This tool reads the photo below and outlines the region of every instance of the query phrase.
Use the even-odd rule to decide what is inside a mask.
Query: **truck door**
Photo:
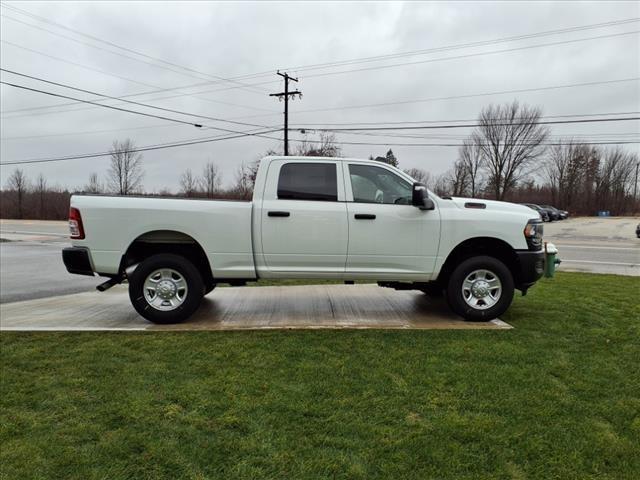
[[[264,262],[269,272],[302,277],[312,275],[342,276],[345,268],[348,238],[348,227],[342,168],[336,162],[317,160],[275,160],[269,164],[261,210],[261,234]]]
[[[412,205],[412,183],[387,167],[345,162],[343,166],[345,178],[349,227],[349,241],[345,278],[364,278],[424,281],[429,280],[433,271],[439,246],[440,232],[439,210],[425,211]]]

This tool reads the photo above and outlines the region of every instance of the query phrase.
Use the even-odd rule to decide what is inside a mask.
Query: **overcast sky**
[[[640,111],[640,83],[636,80],[595,85],[480,96],[474,94],[640,78],[639,34],[611,35],[640,30],[638,21],[527,39],[425,53],[381,61],[307,69],[302,66],[452,46],[640,17],[640,2],[448,2],[444,3],[250,2],[47,2],[3,2],[1,25],[1,68],[117,97],[164,89],[169,91],[126,97],[136,101],[199,115],[281,129],[283,104],[267,94],[283,89],[278,67],[300,77],[297,86],[305,96],[290,103],[290,126],[327,123],[473,120],[484,105],[517,100],[542,107],[545,116]],[[1,162],[107,151],[114,139],[131,138],[139,146],[215,136],[226,133],[84,104],[42,109],[71,101],[1,85]],[[282,149],[282,141],[252,137],[144,152],[145,190],[177,189],[179,175],[187,167],[199,172],[208,160],[220,165],[225,185],[232,182],[237,165],[254,160],[268,149]],[[393,146],[398,143],[459,143],[470,129],[392,132],[421,138],[388,137],[339,133],[338,141],[376,143],[384,145],[342,145],[344,157],[382,156],[391,146],[402,168],[421,167],[437,175],[450,167],[456,157],[456,148]],[[42,171],[50,183],[80,188],[94,171],[104,179],[110,159],[103,157],[22,166],[32,180]],[[552,133],[584,139],[640,139],[640,121],[553,126]],[[159,111],[124,103],[125,108],[233,131],[259,128]],[[102,100],[98,97],[2,72],[3,81],[84,99]],[[550,43],[556,44],[483,55],[469,55]],[[2,166],[0,172],[2,186],[15,166]],[[241,80],[244,86],[218,79],[263,74]],[[410,62],[414,64],[385,68],[369,68]],[[604,37],[584,41],[557,43],[590,37]],[[312,130],[307,137],[318,138]],[[637,150],[638,144],[624,147]]]

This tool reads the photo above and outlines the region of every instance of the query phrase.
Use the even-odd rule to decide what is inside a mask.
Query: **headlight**
[[[543,225],[539,219],[532,219],[526,224],[524,231],[524,235],[526,239],[529,250],[541,250],[542,246],[543,229],[544,229]]]

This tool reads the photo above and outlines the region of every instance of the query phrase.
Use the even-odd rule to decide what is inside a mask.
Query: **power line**
[[[39,116],[59,113],[74,112],[95,108],[93,107],[70,108],[64,109],[58,109],[59,107],[68,106],[79,105],[83,102],[68,102],[55,105],[33,107],[4,111],[2,118],[18,118],[28,116]],[[202,94],[222,91],[232,89],[237,87],[227,87],[190,93],[181,93],[173,95],[148,98],[147,101],[163,100],[187,96],[196,96],[199,100],[255,110],[275,112],[272,110],[262,108],[210,99],[198,96]],[[177,88],[167,88],[132,94],[124,95],[117,97],[121,102],[115,104],[120,105],[126,103],[124,99],[132,97],[142,96],[159,92],[177,90]],[[15,112],[39,110],[45,109],[57,109],[46,112],[28,113],[16,115],[7,115]],[[260,84],[270,84],[274,82],[263,82]],[[184,88],[189,88],[196,85],[181,87]],[[272,116],[275,114],[269,114],[266,116]]]
[[[246,126],[250,126],[264,128],[268,128],[266,126],[231,120],[227,120],[218,118],[195,114],[177,110],[129,100],[122,100],[123,102],[144,107],[172,113],[217,121]],[[121,100],[120,98],[92,91],[76,87],[30,75],[2,68],[0,68],[1,71],[26,78],[61,87],[110,99]],[[107,105],[99,104],[97,105],[102,105],[108,107]]]
[[[344,131],[339,134],[366,136],[380,138],[398,138],[409,139],[432,140],[465,140],[469,138],[469,135],[453,134],[426,134],[418,135],[414,134],[380,133],[352,131]],[[550,134],[549,137],[564,139],[578,138],[587,139],[584,141],[591,141],[590,139],[594,137],[601,137],[596,140],[600,141],[629,140],[630,138],[637,137],[640,139],[640,133],[632,132],[634,133],[597,133],[575,134]]]
[[[296,125],[303,127],[307,127],[311,129],[318,126],[357,126],[384,125],[417,124],[439,123],[472,122],[477,121],[477,118],[468,118],[466,119],[425,120],[403,121],[362,122],[351,122],[337,123],[327,122],[305,123],[297,123]],[[625,112],[607,112],[597,113],[575,114],[549,115],[540,116],[539,118],[559,118],[582,117],[604,116],[619,115],[631,115],[640,114],[640,111],[629,111]],[[515,117],[519,119],[524,117]]]
[[[157,86],[125,77],[112,73],[75,62],[51,55],[26,47],[14,43],[7,40],[1,39],[0,42],[20,49],[56,60],[65,63],[79,67],[126,81],[148,87],[161,88]]]
[[[488,52],[481,52],[473,54],[454,57],[445,57],[437,59],[432,59],[419,62],[412,62],[407,64],[430,62],[456,58],[465,58],[471,56],[483,55],[545,46],[602,38],[638,33],[637,30],[632,32],[625,32],[616,34],[584,38],[536,45],[498,51]],[[340,110],[344,109],[372,107],[391,105],[406,103],[416,103],[428,101],[441,100],[456,98],[465,98],[469,96],[462,96],[460,97],[443,97],[435,99],[413,100],[409,101],[367,105],[307,110],[300,111],[299,113]],[[556,88],[565,88],[569,86],[581,86],[597,84],[601,82],[592,82],[590,83],[551,87],[547,87],[547,89]],[[532,89],[505,91],[499,93],[519,93],[525,91],[545,90],[544,89]],[[348,73],[349,71],[342,71],[313,75],[306,78],[312,78],[318,76],[323,76],[330,74]],[[110,74],[106,72],[70,62],[56,57],[51,57],[58,60],[77,65],[104,73]],[[376,67],[369,67],[368,69],[388,68],[394,66],[406,65],[404,64],[389,65]],[[41,53],[3,40],[3,42],[41,54]],[[256,115],[251,117],[242,117],[245,118],[256,118],[260,116],[273,116],[271,115]],[[474,96],[492,95],[497,93],[479,94]],[[361,69],[350,71],[363,71]],[[133,81],[130,78],[125,80]],[[42,54],[46,56],[50,55]]]
[[[156,125],[152,125],[135,127],[131,127],[112,129],[106,129],[86,131],[77,132],[59,133],[52,134],[32,135],[20,136],[0,137],[0,140],[6,141],[31,139],[55,137],[68,136],[78,136],[121,131],[125,131],[147,129],[154,129],[171,127],[175,126],[172,124],[160,124]]]
[[[406,57],[459,49],[478,47],[539,37],[599,28],[622,25],[630,23],[638,22],[640,18],[635,17],[625,19],[586,25],[570,27],[527,34],[482,41],[438,47],[426,49],[376,56],[364,57],[348,60],[307,65],[295,67],[287,67],[287,69],[300,72],[337,66],[349,65],[379,61],[395,58]],[[271,72],[263,72],[267,74]]]
[[[62,113],[79,111],[94,108],[90,107],[59,109],[57,108],[67,106],[79,105],[83,102],[69,102],[53,105],[32,107],[3,111],[4,114],[2,118],[18,118],[28,116],[39,116],[58,113]],[[228,90],[237,87],[226,87],[209,90],[199,91],[200,92],[181,93],[174,95],[155,97],[147,99],[149,101],[162,100],[176,98],[184,96],[194,96],[201,100],[209,102],[255,110],[275,112],[272,110],[234,103],[227,102],[200,97],[199,95],[206,93],[210,93]],[[122,102],[115,104],[120,105],[126,103],[124,99],[132,97],[144,96],[155,93],[178,90],[182,88],[190,88],[203,85],[203,83],[174,88],[166,88],[115,97]],[[53,111],[30,114],[28,113],[16,115],[5,115],[19,112],[39,110],[45,109],[58,109]],[[275,82],[261,82],[261,84],[270,84]],[[268,114],[272,116],[275,114]]]
[[[460,147],[465,144],[459,143],[387,143],[358,142],[340,141],[335,143],[350,145],[378,146],[403,147],[405,146],[410,147]],[[640,141],[613,141],[611,142],[574,142],[573,145],[612,145],[635,144],[640,144]],[[502,144],[506,146],[512,146],[516,145],[521,146],[538,146],[555,146],[564,145],[567,143],[559,142],[554,142],[552,143],[530,144],[524,143]],[[304,143],[320,143],[322,141],[302,139],[293,139],[293,141]]]
[[[160,92],[190,88],[197,86],[209,85],[213,82],[203,82],[186,86],[168,88],[164,88],[151,84],[139,81],[103,70],[95,68],[79,63],[44,53],[37,50],[22,46],[6,40],[1,39],[0,42],[33,53],[58,61],[79,67],[91,71],[141,85],[154,88],[154,90],[135,94],[125,95],[126,97],[144,95]],[[181,96],[197,96],[203,93],[211,93],[233,89],[237,89],[240,87],[234,86],[200,92],[186,93],[163,98],[173,98]],[[257,110],[267,110],[245,105],[241,105],[199,97],[197,98],[207,101]],[[19,110],[14,110],[17,111],[47,109],[76,104],[77,103],[65,103],[65,104],[42,106]],[[254,84],[254,86],[270,84],[274,82],[262,82]],[[22,115],[15,115],[10,118],[15,118]],[[13,113],[11,111],[3,113]]]
[[[594,24],[570,27],[559,29],[511,37],[506,37],[492,40],[453,45],[446,46],[429,49],[376,56],[322,64],[304,65],[300,67],[292,67],[298,70],[308,70],[312,68],[316,69],[321,66],[325,68],[333,65],[338,66],[360,62],[369,62],[378,59],[393,57],[407,56],[430,53],[441,51],[487,45],[497,43],[519,40],[541,36],[545,36],[582,30],[620,25],[638,21],[638,18],[625,19]],[[254,74],[250,74],[233,77],[226,80],[236,80],[260,77],[272,73],[270,71]],[[481,52],[481,54],[494,53],[498,52]],[[15,6],[13,10],[19,10]],[[260,84],[248,85],[255,86]],[[434,59],[437,61],[441,59]]]
[[[5,3],[4,7],[13,11],[40,21],[74,33],[84,37],[136,55],[146,58],[187,71],[218,80],[235,84],[250,92],[262,94],[262,92],[257,92],[251,89],[247,89],[248,85],[236,80],[218,76],[198,71],[189,67],[187,67],[131,49],[83,32],[77,30],[19,8]]]
[[[0,84],[8,85],[13,87],[43,94],[61,98],[70,99],[80,102],[111,109],[126,112],[165,120],[178,123],[194,126],[199,128],[202,125],[191,122],[184,121],[142,112],[138,112],[113,106],[101,104],[92,101],[80,99],[64,95],[32,88],[22,85],[15,84],[3,81],[0,81]]]
[[[235,135],[224,135],[178,142],[152,145],[136,148],[128,151],[133,153],[179,147],[233,139],[251,136],[279,141],[279,138],[267,136],[266,134],[275,132],[280,130],[267,130],[255,133],[253,132],[246,132]],[[79,159],[94,158],[110,156],[112,152],[95,153],[72,155],[62,157],[44,158],[23,160],[4,162],[0,162],[0,166],[16,165],[65,161]]]
[[[273,130],[252,134],[248,133],[236,135],[210,138],[178,143],[154,145],[138,148],[130,150],[132,153],[172,148],[239,138],[251,135],[262,138],[265,138],[279,141],[279,138],[263,135],[267,133],[272,133],[279,130]],[[35,159],[18,161],[1,162],[0,166],[55,162],[62,161],[110,156],[112,152],[105,152],[101,153],[85,154],[80,155],[52,158]],[[342,141],[337,143],[348,145],[373,146],[400,147],[460,147],[464,144],[456,143],[384,143],[362,142],[346,142]],[[612,145],[639,144],[640,141],[615,141],[611,142],[574,142],[573,145]],[[304,139],[293,139],[292,141],[303,143],[321,143],[319,141]],[[536,144],[536,146],[557,146],[566,144],[561,142],[548,143]],[[529,145],[525,143],[507,144],[512,145],[526,146]]]
[[[373,131],[396,130],[428,129],[451,128],[467,128],[479,126],[478,124],[463,124],[461,125],[429,125],[407,126],[385,127],[353,127],[347,128],[343,127],[333,128],[317,128],[314,130],[335,132],[342,131]],[[128,103],[178,114],[243,125],[264,128],[270,128],[264,125],[260,125],[221,119],[208,116],[194,114],[177,110],[165,108],[133,101],[125,101]],[[112,109],[151,117],[194,126],[201,127],[203,125],[162,116],[146,114],[146,113],[121,108],[80,99],[75,99],[80,102]],[[115,98],[108,95],[99,93],[36,77],[5,69],[0,69],[5,72],[63,87],[111,99]],[[628,117],[624,118],[590,119],[555,121],[542,121],[541,124],[557,124],[580,123],[631,120],[638,119],[639,117]],[[73,99],[75,98],[5,82],[0,82],[14,87],[54,96],[64,98]],[[208,127],[232,133],[240,133],[236,131],[214,127]]]
[[[204,125],[195,123],[172,118],[153,114],[126,109],[109,105],[100,104],[92,101],[79,99],[77,98],[45,91],[3,81],[0,81],[0,84],[3,84],[17,88],[44,94],[57,97],[69,99],[98,106],[123,112],[155,118],[177,123],[194,126],[201,129]],[[233,133],[245,133],[220,127],[206,126],[208,128]]]
[[[352,131],[377,131],[400,130],[446,129],[463,128],[469,128],[480,127],[481,123],[474,123],[472,124],[426,125],[412,126],[379,127],[325,128],[315,128],[312,130],[321,131],[333,132]],[[540,121],[535,123],[542,125],[565,124],[587,123],[610,122],[627,121],[640,120],[640,117],[624,117],[622,118],[609,118],[566,120],[558,120]],[[504,126],[513,125],[513,123],[496,123],[497,126]],[[290,128],[291,131],[301,130],[296,128]]]
[[[13,136],[0,137],[0,140],[7,141],[69,136],[77,136],[124,131],[172,127],[172,124],[145,125],[144,126],[109,129],[104,129],[74,132],[57,133],[37,135]],[[467,119],[450,119],[392,122],[370,122],[342,123],[296,124],[306,126],[301,129],[314,131],[314,126],[324,127],[354,125],[382,125],[442,123],[471,122],[477,121],[477,118],[469,118]],[[539,119],[554,118],[592,117],[596,116],[619,115],[629,115],[640,114],[637,110],[629,112],[607,112],[588,114],[542,115]],[[625,133],[618,133],[566,134],[555,136],[562,137],[587,136],[605,136],[640,135],[640,133],[634,132],[629,132]],[[404,138],[446,138],[448,134],[429,135],[427,134],[416,136],[397,134],[393,137]],[[467,136],[461,135],[448,135],[451,138],[464,138]],[[516,119],[520,119],[524,117],[516,117]]]
[[[392,106],[406,104],[425,103],[437,101],[472,98],[518,93],[524,93],[529,92],[581,87],[621,83],[640,80],[640,77],[629,78],[599,81],[578,83],[519,89],[506,90],[480,93],[418,99],[404,100],[380,103],[349,105],[338,107],[321,108],[315,109],[300,110],[296,112],[297,114],[306,113],[313,113],[331,111],[337,111],[378,107]],[[247,116],[241,118],[259,118],[274,115],[268,114],[259,114],[255,115]]]
[[[640,20],[637,16],[630,18],[599,23],[576,26],[521,35],[466,43],[449,45],[426,49],[373,56],[363,57],[346,60],[296,66],[283,67],[279,70],[288,70],[298,72],[362,63],[367,63],[395,58],[419,55],[423,55],[437,52],[484,46],[533,38],[591,29],[602,28],[621,25],[636,22]],[[246,80],[246,79],[262,77],[272,74],[272,70],[265,71],[236,77],[233,78]]]
[[[304,76],[303,79],[315,78],[348,73],[385,69],[403,66],[422,64],[442,61],[476,57],[481,56],[525,50],[543,47],[560,45],[600,39],[618,37],[640,33],[640,30],[631,31],[605,35],[586,37],[575,39],[553,42],[517,47],[507,49],[461,55],[409,62],[384,65],[332,72],[320,73]]]
[[[0,17],[28,26],[71,41],[99,50],[131,60],[157,68],[159,68],[182,75],[202,80],[203,78],[198,76],[198,77],[180,71],[151,62],[146,61],[124,54],[117,52],[85,42],[69,36],[58,33],[40,26],[31,24],[4,14],[0,14]],[[244,88],[248,91],[252,91],[252,93],[262,93],[248,88]],[[223,83],[223,80],[219,80],[215,82],[206,82],[209,83]]]
[[[138,148],[130,151],[135,152],[139,152],[192,145],[251,136],[273,140],[280,141],[279,138],[269,136],[265,134],[280,131],[278,129],[255,132],[243,132],[236,135],[227,136],[221,135],[210,138],[173,142],[162,144],[157,144]],[[414,142],[410,143],[392,142],[360,142],[340,141],[336,143],[347,145],[372,146],[403,147],[462,147],[463,143],[418,143]],[[48,158],[44,158],[21,160],[5,162],[0,162],[0,166],[53,162],[109,156],[111,152],[101,152]],[[640,141],[595,141],[591,142],[573,142],[574,145],[615,145],[640,144]],[[321,141],[305,139],[293,139],[291,140],[300,143],[319,143]],[[546,142],[538,145],[543,146],[552,146],[563,145],[567,142]],[[529,144],[522,142],[507,145],[514,145],[525,146]]]

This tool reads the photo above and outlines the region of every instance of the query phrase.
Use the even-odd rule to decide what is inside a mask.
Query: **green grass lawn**
[[[565,273],[539,283],[525,298],[518,297],[503,319],[516,327],[510,331],[323,331],[102,333],[6,333],[1,334],[0,478],[153,479],[267,479],[345,478],[364,479],[510,479],[638,479],[640,468],[640,278]]]

